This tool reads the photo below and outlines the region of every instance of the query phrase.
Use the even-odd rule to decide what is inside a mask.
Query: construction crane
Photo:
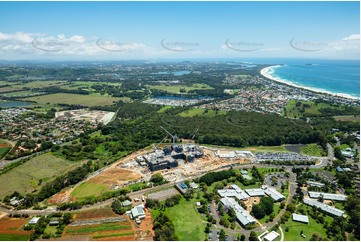
[[[158,145],[152,144],[152,149],[153,147],[154,151],[156,151],[161,143],[163,143],[167,136],[165,136],[162,140],[162,141],[157,144]]]
[[[173,146],[175,143],[177,138],[178,138],[176,134],[174,135],[173,135],[163,127],[161,126],[160,126],[165,132],[171,136],[173,141]]]

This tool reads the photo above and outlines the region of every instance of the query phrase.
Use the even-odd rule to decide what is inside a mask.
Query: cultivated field
[[[34,101],[40,104],[66,104],[70,105],[75,104],[87,106],[103,106],[112,105],[114,101],[115,102],[116,102],[122,99],[120,98],[111,97],[105,96],[83,95],[78,94],[60,93],[56,93],[58,94],[53,94],[34,97],[26,98],[22,99],[25,101]]]
[[[11,148],[11,147],[12,146],[4,141],[0,140],[0,159],[4,157]]]
[[[58,158],[48,153],[36,157],[15,168],[4,174],[0,175],[0,184],[8,184],[0,189],[0,198],[2,198],[6,195],[8,195],[15,191],[17,191],[23,194],[31,192],[35,189],[39,189],[41,185],[39,185],[39,180],[42,179],[42,185],[58,176],[66,172],[75,168],[79,163],[72,162],[59,158]]]
[[[89,240],[133,240],[135,239],[131,224],[128,218],[116,214],[109,208],[104,208],[100,209],[94,209],[79,213],[75,213],[73,216],[74,222],[77,224],[72,224],[66,227],[64,235],[62,239],[73,240],[80,239],[84,240],[85,238]],[[123,222],[101,222],[105,219],[111,219],[109,218],[119,219]]]
[[[30,231],[26,231],[22,230],[22,228],[26,223],[29,219],[9,218],[5,218],[0,220],[0,241],[25,241],[29,239]]]

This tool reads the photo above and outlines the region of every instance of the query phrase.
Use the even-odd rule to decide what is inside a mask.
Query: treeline
[[[154,232],[155,230],[155,234],[154,239],[157,241],[177,241],[178,239],[176,235],[175,234],[175,230],[174,226],[172,222],[167,216],[162,213],[161,213],[154,219],[153,228]]]
[[[218,172],[213,172],[206,174],[201,177],[200,177],[199,181],[200,183],[204,182],[205,184],[209,186],[215,182],[224,180],[229,178],[235,176],[235,171],[232,169],[228,170],[226,170]]]

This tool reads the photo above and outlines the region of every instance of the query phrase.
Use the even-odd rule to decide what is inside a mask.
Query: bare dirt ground
[[[74,214],[73,219],[78,220],[96,219],[103,218],[113,217],[120,216],[113,212],[114,211],[110,208],[104,208],[100,209],[95,209],[89,210],[79,213]]]
[[[157,192],[148,194],[148,199],[155,199],[159,201],[162,201],[168,198],[179,194],[178,190],[174,188],[169,188],[171,189],[164,190]]]
[[[67,189],[67,190],[57,193],[50,198],[49,197],[48,203],[52,205],[64,203],[70,201],[75,201],[75,199],[69,197],[69,196],[73,190],[71,189]],[[68,196],[69,198],[67,201]]]
[[[245,202],[246,206],[247,204],[247,211],[250,212],[251,212],[253,206],[257,204],[259,204],[260,200],[260,197],[251,197],[246,201]]]
[[[141,178],[141,175],[130,170],[125,169],[117,167],[114,167],[109,169],[90,179],[89,182],[100,184],[103,184],[111,186],[112,185],[117,184],[120,186],[124,185],[127,182],[139,179]]]
[[[11,147],[11,145],[9,144],[0,144],[0,148]]]
[[[0,234],[11,234],[28,235],[32,232],[28,231],[21,230],[21,229],[26,223],[29,220],[27,219],[11,218],[9,219],[5,218],[0,220]]]
[[[154,231],[152,230],[153,226],[153,221],[151,215],[151,214],[148,209],[145,209],[146,217],[146,218],[141,221],[141,224],[137,224],[133,221],[131,221],[133,232],[134,230],[135,236],[135,240],[142,240],[149,241],[153,241]]]

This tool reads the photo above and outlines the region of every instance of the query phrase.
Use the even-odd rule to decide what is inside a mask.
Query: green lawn
[[[323,227],[323,224],[317,222],[309,216],[308,215],[309,220],[309,224],[305,224],[298,222],[296,222],[292,221],[292,217],[284,224],[281,225],[282,228],[284,232],[284,240],[287,241],[310,241],[311,238],[314,233],[319,233],[322,237],[323,238],[327,238],[326,231]],[[325,220],[326,221],[331,222],[332,218],[326,215]],[[305,235],[306,235],[306,238],[303,238],[300,234],[302,230]],[[286,231],[286,227],[288,227],[289,231],[287,233]]]
[[[189,117],[200,116],[200,115],[209,117],[213,117],[217,115],[224,115],[228,112],[222,111],[208,110],[197,108],[193,108],[180,113],[178,115],[182,117]]]
[[[55,234],[57,229],[57,226],[50,226],[48,225],[45,230],[44,233],[51,234]]]
[[[158,109],[157,113],[164,113],[166,110],[171,109],[174,107],[172,106],[163,106],[159,111]]]
[[[345,110],[346,106],[344,105],[339,105],[335,106],[324,102],[318,103],[311,101],[304,101],[290,100],[287,104],[285,108],[285,111],[283,111],[282,115],[285,116],[293,118],[299,118],[305,115],[308,116],[321,115],[323,114],[319,111],[322,109],[329,109],[338,110],[340,111]],[[335,116],[340,120],[348,121],[350,118],[354,120],[356,119],[349,116]],[[356,113],[358,109],[355,106],[354,110]],[[298,106],[297,107],[297,103],[302,104]],[[347,118],[342,118],[345,117]]]
[[[339,146],[336,147],[338,147],[342,150],[346,149],[347,148],[352,148],[347,144],[343,144]]]
[[[0,197],[2,198],[6,195],[8,195],[17,190],[20,194],[29,193],[35,189],[39,190],[39,188],[47,182],[52,180],[56,177],[65,173],[71,170],[80,165],[80,162],[73,162],[53,156],[51,153],[47,153],[35,157],[24,163],[14,168],[8,172],[4,174],[0,175],[0,184],[6,184],[6,186],[2,186],[0,190]],[[38,185],[40,178],[42,181],[41,185]]]
[[[85,182],[81,184],[72,192],[71,196],[77,199],[85,198],[86,197],[93,196],[97,197],[108,190],[108,188],[107,186],[103,184],[98,184],[89,182]]]
[[[8,152],[11,148],[12,147],[2,147],[4,148],[0,148],[0,159],[4,157]]]
[[[301,147],[301,154],[309,155],[312,156],[316,156],[321,157],[326,155],[325,151],[324,151],[320,145],[316,144],[308,144],[306,145]]]
[[[29,235],[10,234],[0,234],[0,241],[28,241],[29,239]]]
[[[179,241],[203,241],[205,237],[204,230],[207,224],[202,220],[202,216],[200,214],[196,209],[196,203],[200,199],[192,199],[189,201],[187,201],[182,197],[179,204],[173,207],[165,209],[164,214],[170,218],[174,225],[175,229],[175,233]],[[159,211],[155,210],[154,212],[152,209],[152,216],[154,217],[158,215]]]

